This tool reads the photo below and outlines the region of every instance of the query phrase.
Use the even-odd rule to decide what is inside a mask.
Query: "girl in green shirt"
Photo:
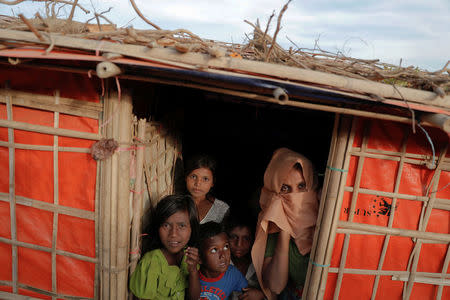
[[[168,299],[185,300],[185,289],[189,290],[186,299],[198,299],[200,294],[200,285],[197,267],[199,260],[198,250],[196,244],[198,233],[198,217],[195,204],[190,196],[180,195],[169,195],[162,199],[157,205],[152,216],[149,233],[150,241],[150,251],[145,253],[131,277],[129,287],[132,293],[140,299]]]

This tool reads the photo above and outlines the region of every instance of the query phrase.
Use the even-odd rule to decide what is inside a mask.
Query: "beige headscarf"
[[[312,163],[305,157],[286,148],[279,148],[273,155],[264,175],[264,186],[261,191],[260,201],[261,211],[258,218],[255,241],[251,252],[253,262],[259,282],[268,299],[273,299],[275,295],[263,284],[262,277],[262,269],[268,233],[278,232],[281,230],[289,232],[295,243],[300,253],[304,255],[310,252],[312,245],[313,237],[318,211],[318,199],[316,189],[316,182]],[[296,163],[300,163],[306,184],[306,192],[282,194],[279,193],[289,171],[293,168]]]

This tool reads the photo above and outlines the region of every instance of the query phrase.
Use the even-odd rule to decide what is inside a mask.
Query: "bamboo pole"
[[[102,138],[100,135],[93,133],[74,131],[76,130],[62,129],[60,128],[56,129],[52,127],[38,125],[20,122],[8,120],[4,120],[0,119],[0,127],[5,127],[13,129],[17,129],[27,131],[35,132],[52,135],[70,137],[84,139],[95,140],[99,140]]]
[[[42,95],[17,91],[9,91],[10,95],[12,98],[12,105],[33,108],[46,111],[63,113],[70,115],[86,117],[94,119],[99,119],[99,114],[102,110],[101,104],[94,102],[84,101],[73,99],[60,97],[58,105],[54,105],[53,96]],[[8,92],[4,89],[0,89],[0,103],[5,103],[6,99],[5,96]]]
[[[353,222],[354,214],[359,193],[358,194],[360,185],[362,172],[364,164],[364,157],[361,157],[358,161],[356,173],[355,177],[354,190],[352,197],[350,201],[350,205],[348,219],[349,222]],[[339,299],[340,290],[342,282],[343,276],[342,271],[345,267],[348,251],[350,240],[350,234],[345,234],[342,252],[340,261],[340,265],[333,298],[335,300]],[[363,138],[361,150],[364,152],[367,147],[368,139],[368,134],[370,126],[364,126]]]
[[[141,232],[142,216],[142,210],[143,192],[144,194],[143,185],[144,157],[144,145],[138,147],[136,155],[136,178],[134,190],[133,209],[133,215],[131,235],[131,251],[130,262],[131,260],[130,274],[133,273],[136,267],[138,259],[140,258],[140,236]],[[146,120],[141,118],[138,122],[138,132],[137,130],[138,141],[140,142],[144,141],[145,138]]]
[[[10,224],[11,240],[15,243],[17,240],[17,230],[16,213],[15,192],[15,152],[13,148],[9,148],[9,196],[10,218]],[[12,245],[12,267],[13,293],[18,293],[18,250],[16,245]],[[12,123],[13,117],[12,103],[11,96],[7,95],[7,103],[6,107],[7,113],[7,120]],[[12,128],[8,128],[8,142],[14,145],[14,131]]]
[[[411,273],[408,271],[386,270],[371,270],[363,269],[345,268],[344,271],[345,274],[366,275],[392,276],[407,276]],[[416,272],[417,276],[421,276],[433,278],[439,278],[450,279],[450,274],[446,274],[443,277],[441,273],[421,272]],[[339,268],[329,268],[329,272],[332,273],[337,273],[339,272]]]
[[[450,259],[450,245],[447,245],[447,251],[446,255],[442,268],[441,276],[440,278],[442,281],[445,277],[446,276],[449,265]],[[438,289],[436,297],[436,300],[441,300],[443,290],[443,286],[442,284],[438,284]]]
[[[355,134],[356,122],[358,121],[354,119],[353,120],[350,133],[346,146],[342,170],[344,170],[340,180],[338,190],[338,194],[336,198],[336,203],[332,217],[332,221],[330,229],[329,238],[326,245],[326,250],[325,254],[324,265],[329,265],[330,263],[335,241],[336,235],[336,230],[338,226],[339,217],[343,199],[344,188],[348,172],[344,172],[348,169],[350,161],[350,156],[348,152],[351,151]],[[318,292],[315,299],[323,299],[325,291],[328,273],[328,266],[323,269],[321,279],[319,285]]]
[[[130,209],[129,200],[130,192],[130,171],[131,151],[120,151],[118,159],[118,175],[119,179],[118,186],[117,215],[117,265],[118,269],[117,280],[117,299],[126,299],[128,294],[127,281],[128,283],[128,267],[129,259],[130,237]],[[120,126],[118,142],[124,144],[130,144],[132,136],[132,99],[130,94],[126,93],[122,93],[119,115],[117,115]]]
[[[439,127],[440,128],[446,132],[450,132],[450,116],[441,114],[426,113],[428,114],[422,114],[420,118],[421,122],[424,122],[434,124],[435,127]]]
[[[314,252],[310,255],[314,262],[321,265],[325,265],[324,259],[325,257],[325,247],[329,237],[332,218],[335,209],[337,193],[341,176],[341,172],[333,171],[328,167],[325,174],[324,187],[322,193],[321,206],[322,214],[319,220],[321,224],[316,231],[317,237],[315,237],[316,245],[313,246]],[[335,122],[328,161],[328,165],[336,170],[342,169],[345,152],[347,143],[350,124],[350,119],[336,114]],[[309,277],[305,284],[304,300],[309,299],[313,299],[316,295],[322,272],[322,268],[316,265],[312,265]]]
[[[36,145],[20,144],[16,143],[12,143],[1,141],[0,142],[0,146],[2,147],[6,147],[16,149],[28,150],[47,151],[54,151],[54,146]],[[58,152],[64,152],[85,153],[90,153],[90,149],[89,148],[67,147],[57,147]]]
[[[52,250],[51,254],[52,266],[52,292],[55,293],[57,292],[57,278],[56,255],[57,238],[58,228],[58,213],[54,211],[53,215],[52,232]],[[59,206],[59,169],[58,140],[58,136],[54,136],[53,153],[53,203],[55,206]],[[54,127],[55,129],[59,128],[59,112],[54,112]],[[60,93],[57,89],[54,96],[54,106],[58,107],[59,103],[59,99]],[[56,298],[52,297],[53,300],[56,300]]]
[[[391,85],[320,72],[316,71],[281,65],[240,59],[229,57],[214,58],[209,55],[194,53],[188,53],[180,54],[174,49],[154,48],[150,49],[144,46],[118,44],[113,42],[89,40],[64,36],[57,34],[52,34],[53,45],[58,46],[95,51],[100,49],[104,52],[109,52],[116,53],[132,57],[162,62],[172,65],[176,63],[180,63],[185,67],[196,68],[200,65],[206,68],[233,70],[276,77],[294,81],[308,82],[350,91],[366,94],[373,94],[385,98],[391,98],[438,106],[446,108],[450,108],[450,96],[439,97],[436,93],[401,87],[394,87]],[[4,29],[0,29],[0,39],[30,42],[38,44],[47,44],[47,42],[42,42],[32,34],[34,33]]]
[[[339,228],[358,230],[367,232],[371,233],[388,234],[394,236],[398,236],[423,239],[434,240],[438,242],[450,243],[450,234],[437,233],[429,232],[424,232],[413,230],[402,229],[396,228],[389,228],[381,226],[371,225],[359,223],[355,223],[343,221],[339,221],[338,224]]]

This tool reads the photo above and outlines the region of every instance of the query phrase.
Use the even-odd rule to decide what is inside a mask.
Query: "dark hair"
[[[210,170],[213,176],[213,183],[215,183],[216,179],[216,172],[217,164],[216,160],[212,157],[208,155],[202,154],[198,154],[193,156],[186,161],[184,170],[185,178],[193,171],[200,168],[205,168]],[[212,196],[209,191],[207,195],[206,194],[206,199],[210,201],[213,201],[213,196]]]
[[[224,220],[225,228],[226,231],[228,235],[229,235],[231,231],[237,227],[247,227],[250,231],[250,232],[252,239],[254,239],[255,223],[256,222],[252,222],[252,218],[247,215],[247,216],[242,212],[237,213],[231,212],[228,217]]]
[[[205,240],[206,240],[217,235],[224,233],[226,234],[225,228],[223,227],[221,223],[219,223],[212,221],[210,221],[200,225],[199,232],[199,244],[200,256],[202,256],[202,250]]]
[[[198,215],[195,203],[189,195],[168,195],[160,200],[152,214],[152,217],[149,225],[144,232],[148,234],[147,238],[143,242],[143,253],[154,249],[161,248],[162,244],[159,235],[159,229],[164,222],[172,215],[180,211],[187,211],[189,218],[191,230],[191,235],[187,245],[197,247],[199,231]]]

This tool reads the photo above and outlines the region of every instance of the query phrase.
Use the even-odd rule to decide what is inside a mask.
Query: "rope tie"
[[[327,166],[327,168],[333,171],[345,172],[349,171],[347,170],[342,169],[331,167],[331,166]]]
[[[311,262],[312,266],[313,265],[324,268],[327,267],[331,266],[329,265],[331,264],[320,264],[315,262],[311,259],[308,260]]]

